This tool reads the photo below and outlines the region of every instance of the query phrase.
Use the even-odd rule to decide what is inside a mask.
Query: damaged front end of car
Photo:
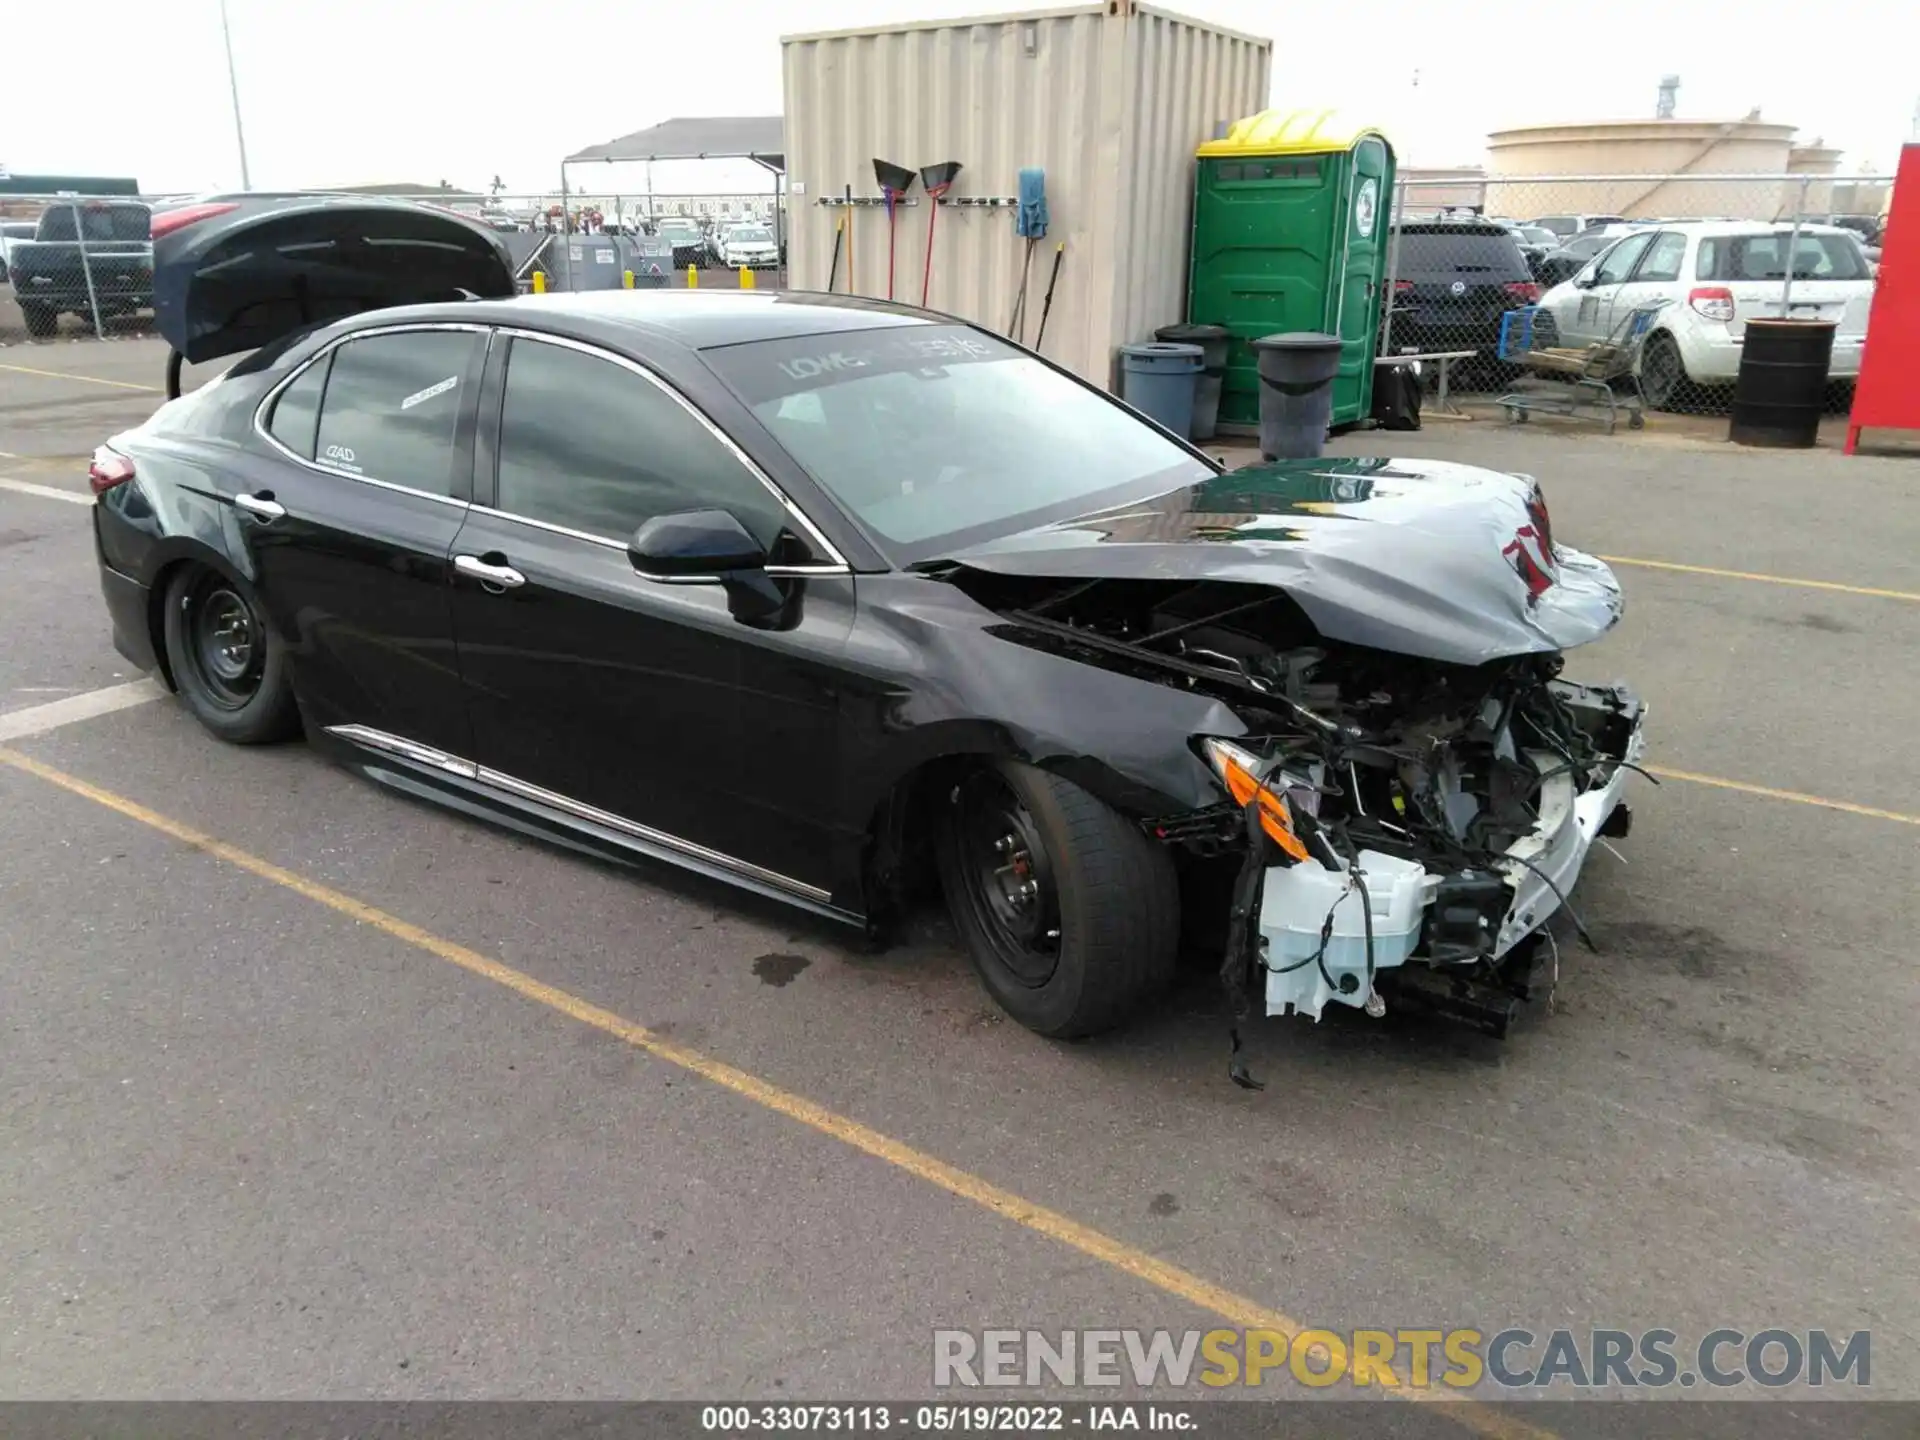
[[[1619,616],[1618,588],[1602,563],[1545,540],[1497,559],[1514,586],[1513,613],[1492,616],[1488,628],[1526,622],[1536,597],[1556,586],[1585,587],[1592,617],[1517,653],[1484,656],[1460,622],[1424,656],[1354,641],[1368,632],[1356,613],[1311,609],[1312,572],[1296,587],[1207,578],[1166,564],[1110,578],[976,573],[959,581],[999,615],[1001,638],[1223,700],[1246,732],[1181,737],[1220,783],[1216,805],[1141,821],[1156,840],[1235,874],[1222,974],[1241,1013],[1320,1015],[1333,1002],[1377,1016],[1405,1001],[1501,1036],[1534,988],[1537,962],[1555,946],[1547,921],[1569,906],[1568,898],[1592,845],[1629,827],[1623,783],[1643,752],[1644,704],[1626,687],[1563,680],[1561,647],[1603,634]],[[1525,498],[1544,535],[1544,506],[1535,490]]]

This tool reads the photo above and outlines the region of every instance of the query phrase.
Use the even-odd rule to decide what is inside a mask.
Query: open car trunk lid
[[[274,196],[192,205],[154,216],[154,279],[156,325],[171,347],[191,364],[258,348],[299,329],[378,308],[463,298],[504,298],[515,294],[512,259],[495,234],[458,214],[412,203],[311,196]]]

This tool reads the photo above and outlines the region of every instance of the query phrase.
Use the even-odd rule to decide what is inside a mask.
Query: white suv
[[[1579,346],[1607,338],[1634,309],[1658,299],[1669,302],[1655,315],[1641,358],[1641,382],[1649,404],[1664,408],[1689,381],[1698,386],[1729,386],[1737,377],[1746,320],[1781,317],[1785,298],[1794,318],[1830,320],[1837,324],[1829,374],[1835,380],[1852,380],[1858,373],[1874,285],[1872,272],[1857,236],[1851,230],[1827,225],[1803,225],[1794,243],[1791,225],[1748,221],[1679,222],[1625,236],[1543,297],[1539,305],[1551,315],[1560,345]],[[1784,296],[1788,244],[1795,244],[1791,296]]]

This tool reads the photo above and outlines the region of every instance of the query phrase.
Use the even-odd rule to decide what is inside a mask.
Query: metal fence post
[[[1395,304],[1398,254],[1400,239],[1400,229],[1403,222],[1408,183],[1404,178],[1396,176],[1384,282],[1386,295],[1382,319],[1382,331],[1378,352],[1384,356],[1392,354],[1392,321]]]
[[[80,256],[92,319],[95,338],[104,338],[105,333],[88,251],[83,208],[76,203],[73,208],[76,240]]]
[[[1807,193],[1813,176],[1802,175],[1794,209],[1794,222],[1785,259],[1785,270],[1781,308],[1781,319],[1791,318],[1791,301],[1798,241],[1805,216]]]

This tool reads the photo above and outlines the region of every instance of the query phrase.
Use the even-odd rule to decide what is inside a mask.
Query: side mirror
[[[732,513],[719,509],[701,509],[655,516],[644,523],[629,542],[628,553],[634,569],[642,575],[659,580],[696,582],[736,572],[761,570],[767,562],[767,552]]]
[[[1595,282],[1596,276],[1594,272],[1583,270],[1572,277],[1571,283],[1575,288],[1584,289],[1592,288]]]

